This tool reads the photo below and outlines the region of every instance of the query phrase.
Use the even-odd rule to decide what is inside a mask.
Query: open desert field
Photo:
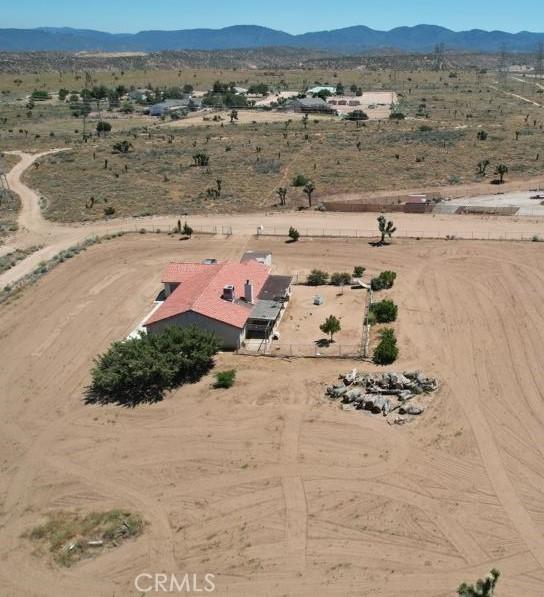
[[[277,204],[276,189],[288,188],[287,206],[297,208],[308,204],[301,186],[291,186],[297,174],[314,182],[314,203],[346,198],[371,200],[376,195],[412,192],[434,192],[449,196],[494,193],[500,189],[492,184],[498,164],[507,165],[506,182],[522,186],[524,190],[541,185],[544,174],[542,100],[535,80],[509,76],[502,88],[497,86],[496,73],[452,67],[450,71],[380,69],[253,70],[223,71],[212,69],[149,72],[129,71],[123,74],[95,71],[93,82],[110,85],[177,86],[190,83],[200,95],[218,79],[244,86],[261,83],[294,93],[314,84],[343,84],[347,90],[353,85],[362,90],[362,99],[371,106],[393,93],[398,100],[395,109],[405,115],[405,120],[389,120],[389,105],[366,110],[371,119],[359,127],[338,117],[311,116],[304,127],[300,115],[240,109],[238,124],[230,125],[229,110],[195,112],[180,120],[153,118],[142,114],[143,106],[135,106],[135,113],[127,115],[103,102],[102,117],[113,126],[107,137],[94,136],[86,143],[82,142],[83,118],[73,116],[68,102],[37,102],[31,111],[25,107],[26,98],[35,89],[57,93],[60,87],[79,90],[84,84],[80,75],[65,73],[60,80],[51,73],[16,78],[5,73],[0,76],[0,87],[5,92],[0,107],[0,149],[38,151],[59,147],[71,149],[61,157],[49,157],[28,174],[28,180],[43,195],[46,218],[59,221],[86,221],[104,218],[104,208],[114,208],[114,217],[147,214],[262,211]],[[196,167],[192,155],[203,152],[210,158],[207,167]],[[86,122],[87,132],[94,131],[99,117],[94,107]],[[114,145],[125,140],[132,145],[126,155],[115,152]],[[212,195],[219,179],[223,188],[219,196]],[[488,164],[482,172],[478,164],[487,160]]]
[[[544,335],[544,316],[540,307],[544,288],[544,245],[538,243],[420,240],[396,240],[391,246],[375,248],[360,240],[302,240],[293,245],[273,239],[195,237],[183,243],[171,236],[130,235],[97,245],[55,268],[11,303],[0,307],[1,345],[6,348],[0,373],[0,454],[0,581],[4,596],[75,595],[101,597],[138,595],[133,579],[140,573],[215,574],[216,595],[244,597],[293,596],[453,597],[460,581],[474,581],[495,567],[502,571],[497,597],[540,597],[544,592],[544,405],[540,380]],[[342,411],[323,396],[325,386],[351,367],[374,371],[375,366],[353,361],[250,357],[220,353],[217,366],[238,369],[237,381],[230,390],[211,389],[212,375],[172,393],[162,403],[130,409],[83,405],[82,396],[94,357],[116,339],[124,338],[151,307],[165,262],[211,257],[236,259],[247,248],[272,251],[275,272],[308,271],[315,267],[333,272],[361,264],[369,275],[387,268],[398,272],[394,289],[386,292],[400,305],[396,327],[401,353],[394,370],[417,368],[440,379],[440,388],[423,416],[406,426],[388,426],[382,417]],[[148,523],[142,536],[93,559],[63,569],[34,553],[33,544],[23,536],[53,510],[98,511],[116,507],[140,514]]]

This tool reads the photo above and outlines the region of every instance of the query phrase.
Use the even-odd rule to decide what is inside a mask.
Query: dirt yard
[[[281,336],[279,342],[282,346],[293,345],[306,350],[305,354],[310,354],[317,341],[326,340],[328,336],[320,331],[319,327],[330,314],[335,316],[341,321],[341,331],[334,336],[333,350],[338,349],[338,345],[343,345],[345,350],[349,348],[355,348],[361,345],[363,317],[367,292],[363,290],[353,290],[348,286],[343,289],[335,286],[328,286],[310,287],[302,285],[294,285],[291,299],[279,327]],[[314,298],[318,294],[324,301],[322,305],[314,305]],[[343,268],[351,272],[354,264]]]
[[[544,316],[540,307],[544,290],[544,245],[538,243],[401,241],[377,250],[360,241],[300,241],[295,246],[272,240],[194,238],[186,243],[161,235],[132,235],[95,246],[47,274],[14,303],[0,308],[1,343],[4,348],[0,379],[0,497],[0,580],[3,594],[11,596],[135,596],[134,577],[143,572],[215,574],[216,595],[251,597],[286,595],[294,597],[369,595],[384,597],[452,597],[460,581],[473,581],[495,566],[501,571],[499,597],[540,597],[544,592],[544,407],[540,377],[544,338]],[[389,268],[399,273],[392,295],[399,306],[398,332],[401,355],[395,369],[419,367],[442,382],[431,409],[413,424],[400,428],[388,426],[382,417],[342,411],[323,397],[324,386],[360,362],[219,355],[218,366],[238,368],[237,382],[231,390],[211,390],[211,377],[175,392],[160,404],[133,409],[84,406],[81,400],[93,357],[127,334],[150,308],[164,263],[171,259],[236,258],[247,248],[272,251],[276,270],[343,270],[347,264],[362,264],[371,272]],[[102,511],[117,507],[140,513],[149,524],[143,535],[95,559],[62,570],[33,555],[33,546],[21,535],[41,522],[45,513],[56,510]]]

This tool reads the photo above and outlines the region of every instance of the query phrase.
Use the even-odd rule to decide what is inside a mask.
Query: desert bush
[[[339,286],[346,285],[350,284],[351,280],[351,275],[346,272],[334,272],[330,278],[330,282],[332,285]]]
[[[295,228],[291,226],[289,229],[288,234],[289,238],[294,242],[297,242],[299,239],[300,235],[299,231]]]
[[[361,266],[354,266],[353,273],[353,277],[355,278],[359,278],[363,277],[365,271],[365,267]]]
[[[392,301],[387,299],[371,304],[370,306],[370,310],[375,316],[376,321],[379,323],[389,323],[396,320],[398,309],[397,305]]]
[[[193,233],[193,231],[192,227],[190,227],[186,221],[185,222],[182,229],[181,228],[181,233],[186,236],[191,237]]]
[[[115,213],[115,208],[111,206],[108,206],[104,208],[104,215],[108,216],[116,214]]]
[[[146,334],[124,341],[114,342],[108,351],[97,358],[91,373],[91,385],[86,389],[85,402],[105,404],[111,403],[128,406],[135,406],[142,403],[156,402],[162,399],[166,390],[170,390],[186,383],[198,381],[213,365],[213,357],[220,348],[220,341],[214,334],[195,327],[181,328],[172,326],[159,333],[150,335]]]
[[[385,328],[380,334],[380,341],[374,350],[373,359],[374,363],[382,365],[387,365],[392,363],[398,358],[399,351],[394,331],[392,328]]]
[[[222,371],[216,373],[215,376],[216,382],[215,380],[214,387],[217,388],[222,388],[226,389],[232,387],[235,381],[236,373],[236,369],[232,369],[228,370]]]
[[[111,131],[112,130],[112,126],[109,122],[105,121],[99,121],[96,126],[96,129],[97,133],[106,133]]]
[[[308,184],[309,180],[307,177],[301,174],[297,174],[293,179],[292,184],[292,186],[297,187],[303,187],[307,184]]]
[[[307,285],[311,286],[315,286],[324,285],[328,283],[329,277],[328,273],[318,269],[313,269],[308,276],[307,281]]]
[[[396,273],[392,271],[384,271],[377,276],[371,279],[371,287],[373,291],[378,291],[384,289],[388,289],[392,287],[396,278]]]

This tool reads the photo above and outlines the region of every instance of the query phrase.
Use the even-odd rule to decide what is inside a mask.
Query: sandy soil
[[[0,371],[0,499],[0,580],[3,594],[11,596],[77,595],[97,597],[134,595],[133,578],[141,572],[216,573],[216,594],[253,597],[287,595],[295,597],[375,595],[380,597],[453,596],[459,582],[482,576],[494,565],[502,571],[499,597],[536,597],[544,594],[544,410],[540,377],[544,337],[544,318],[540,306],[544,288],[544,245],[529,243],[402,241],[378,250],[358,241],[303,241],[291,246],[281,241],[196,238],[185,243],[160,235],[137,235],[106,242],[59,266],[13,303],[0,309],[3,361]],[[322,397],[323,386],[356,362],[330,360],[296,360],[220,355],[219,366],[238,368],[238,381],[230,391],[210,390],[210,378],[171,394],[162,404],[132,410],[83,406],[81,396],[93,357],[115,339],[123,337],[145,313],[158,287],[162,265],[171,258],[236,257],[245,248],[271,249],[277,271],[306,270],[316,265],[330,271],[343,269],[346,263],[366,265],[370,272],[388,268],[399,272],[392,294],[399,306],[400,369],[417,366],[443,382],[430,410],[410,427],[388,427],[382,418],[341,411]],[[61,571],[32,555],[32,546],[20,536],[52,509],[100,510],[116,506],[139,511],[150,523],[144,536],[94,560]]]
[[[367,293],[363,290],[353,290],[348,286],[343,289],[333,286],[310,287],[303,285],[296,285],[280,326],[281,334],[279,345],[291,345],[304,346],[311,349],[317,340],[327,339],[327,335],[320,331],[319,327],[329,315],[333,314],[340,319],[342,330],[334,336],[335,341],[333,349],[340,345],[354,347],[360,346],[362,338],[362,325]],[[322,305],[314,305],[314,295],[320,295],[324,301]],[[351,273],[355,264],[344,264],[342,270]],[[307,272],[299,272],[299,278],[302,283],[306,278]]]
[[[22,208],[18,219],[19,229],[13,236],[7,238],[1,249],[0,254],[35,245],[42,245],[43,249],[34,253],[0,276],[0,288],[12,283],[30,272],[42,261],[49,259],[59,252],[90,236],[122,231],[136,231],[143,227],[169,229],[174,227],[178,219],[186,216],[179,215],[109,220],[79,225],[63,225],[45,220],[39,207],[39,195],[23,183],[22,175],[43,154],[62,150],[54,149],[43,153],[30,154],[18,151],[8,152],[18,157],[19,161],[7,174],[9,185],[21,198]],[[255,235],[258,226],[263,226],[266,234],[285,234],[291,225],[297,227],[302,235],[326,235],[374,237],[376,229],[376,213],[327,213],[312,211],[293,212],[289,211],[275,211],[252,214],[224,215],[199,215],[190,217],[191,226],[209,231],[215,228],[219,233],[229,227],[232,234],[246,236]],[[493,216],[395,214],[396,236],[430,238],[442,238],[449,234],[457,238],[498,239],[529,239],[535,235],[544,237],[544,223],[541,218]],[[506,191],[513,191],[517,186],[505,184],[502,188]],[[362,198],[352,195],[338,196],[344,200]],[[472,187],[466,193],[476,193],[476,187]],[[288,170],[285,181],[292,174]],[[525,184],[529,188],[535,181]],[[478,192],[486,193],[482,187]],[[327,197],[317,197],[323,201]]]
[[[187,118],[177,120],[162,122],[156,126],[165,127],[185,128],[192,126],[201,126],[205,125],[218,126],[222,124],[225,126],[232,126],[230,123],[230,110],[226,111],[220,111],[198,112],[189,114]],[[244,110],[240,108],[238,111],[238,118],[237,123],[241,124],[273,122],[285,122],[289,120],[300,120],[303,115],[286,112]],[[330,120],[336,118],[333,116],[319,114],[317,115],[312,115],[312,119],[323,120]],[[213,120],[214,116],[218,116],[222,119],[218,121]]]

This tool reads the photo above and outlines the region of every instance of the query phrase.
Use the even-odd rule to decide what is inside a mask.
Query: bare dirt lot
[[[293,353],[311,354],[316,342],[320,340],[327,339],[327,335],[320,331],[320,326],[330,314],[336,316],[341,321],[341,330],[334,337],[335,341],[330,348],[336,354],[341,350],[357,349],[361,345],[363,320],[367,294],[364,290],[353,290],[348,286],[343,289],[332,285],[313,287],[302,285],[295,285],[293,289],[293,293],[280,326],[281,334],[280,341],[273,344],[279,344],[283,346],[294,345],[298,352]],[[324,300],[322,305],[314,305],[314,298],[317,294]],[[350,263],[341,270],[351,272],[355,264]],[[301,282],[305,281],[307,275],[303,274],[300,278]],[[319,352],[326,351],[324,346]]]
[[[360,241],[301,241],[293,246],[277,240],[195,238],[185,243],[162,235],[136,235],[100,244],[54,269],[13,303],[0,308],[1,344],[4,348],[0,379],[0,500],[0,579],[3,595],[76,595],[87,596],[137,595],[132,580],[141,572],[216,574],[216,594],[253,597],[287,595],[295,597],[369,595],[384,597],[453,596],[458,583],[484,575],[495,565],[502,573],[499,596],[536,597],[544,593],[544,408],[540,378],[544,333],[541,298],[544,292],[544,246],[537,243],[401,240],[377,250]],[[381,417],[342,411],[322,397],[324,385],[360,362],[331,360],[297,360],[219,355],[218,366],[238,368],[238,380],[231,390],[211,390],[211,377],[177,391],[157,405],[134,409],[83,406],[81,399],[93,357],[113,340],[124,337],[150,307],[166,260],[211,257],[237,258],[246,247],[272,250],[276,270],[343,270],[347,264],[366,265],[368,274],[387,268],[399,274],[391,295],[399,305],[398,333],[401,356],[396,369],[419,367],[442,382],[431,409],[412,425],[390,428]],[[20,537],[52,510],[100,511],[115,507],[139,512],[149,523],[144,535],[101,556],[64,570],[33,556],[31,543]]]

